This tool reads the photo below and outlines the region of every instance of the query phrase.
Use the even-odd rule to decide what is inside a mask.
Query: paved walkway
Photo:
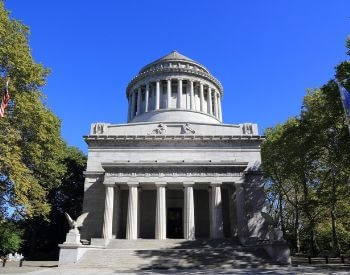
[[[328,266],[327,268],[313,267],[271,267],[264,269],[255,269],[251,268],[237,269],[229,269],[221,270],[223,269],[207,270],[158,270],[134,272],[129,272],[131,271],[124,272],[107,268],[100,269],[88,268],[57,268],[57,262],[32,262],[20,267],[12,263],[4,268],[0,267],[0,274],[15,274],[38,275],[77,275],[81,274],[88,275],[97,275],[134,274],[240,274],[257,274],[266,275],[283,274],[287,275],[298,274],[325,274],[350,275],[350,267],[342,266]]]

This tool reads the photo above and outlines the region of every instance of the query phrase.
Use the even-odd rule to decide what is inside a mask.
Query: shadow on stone
[[[140,270],[159,269],[169,269],[184,268],[193,269],[216,268],[238,268],[253,267],[251,268],[263,267],[272,262],[266,252],[261,248],[249,248],[236,245],[233,241],[227,240],[198,240],[194,241],[184,241],[172,249],[146,250],[136,250],[135,254],[140,257],[146,259],[150,259],[149,264],[143,266]]]

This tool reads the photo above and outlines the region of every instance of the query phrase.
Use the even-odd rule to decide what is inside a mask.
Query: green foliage
[[[266,130],[266,138],[262,146],[262,158],[265,175],[270,184],[269,192],[282,199],[282,204],[286,205],[280,212],[280,217],[290,234],[286,234],[296,252],[303,249],[313,255],[323,251],[331,251],[335,255],[347,250],[349,246],[350,222],[349,214],[350,204],[349,200],[350,154],[350,137],[338,87],[335,81],[331,80],[325,85],[318,89],[310,89],[304,97],[302,110],[299,117],[291,118],[287,122]],[[349,89],[350,62],[344,61],[336,69],[336,77]],[[350,50],[349,39],[346,44]]]
[[[26,257],[35,260],[56,260],[58,256],[58,244],[65,241],[66,234],[69,229],[68,224],[63,212],[68,212],[73,218],[77,217],[81,214],[82,208],[84,189],[84,177],[83,173],[86,168],[86,156],[76,148],[72,147],[68,147],[65,154],[64,163],[67,169],[62,179],[61,184],[51,189],[48,195],[48,203],[52,206],[47,220],[40,217],[35,217],[22,221],[22,227],[25,228],[24,242],[22,251]]]
[[[0,223],[0,256],[1,258],[5,258],[8,254],[18,252],[19,249],[22,241],[21,239],[22,235],[22,233],[16,226],[13,222],[7,221],[3,221],[1,222]]]
[[[47,215],[51,209],[46,197],[51,189],[59,185],[66,168],[63,162],[65,150],[65,144],[60,135],[60,121],[42,102],[43,97],[40,89],[44,84],[49,71],[33,60],[28,43],[29,29],[20,22],[10,18],[8,13],[4,8],[4,4],[0,0],[0,83],[3,88],[6,75],[11,80],[9,89],[11,101],[5,118],[0,119],[0,198],[1,216],[8,215],[3,208],[10,206],[16,210],[14,214],[23,217],[37,215]]]
[[[29,29],[19,21],[10,18],[9,12],[5,10],[3,2],[0,0],[0,84],[2,88],[6,77],[10,78],[9,92],[11,97],[11,101],[5,117],[0,120],[0,220],[5,220],[11,215],[17,220],[17,224],[24,229],[22,252],[28,257],[40,259],[47,258],[58,253],[58,243],[63,243],[68,226],[63,213],[66,211],[75,217],[81,213],[83,196],[83,174],[86,164],[86,157],[77,148],[67,147],[61,136],[61,122],[45,105],[43,101],[44,97],[40,89],[45,85],[49,70],[33,60],[28,43]],[[5,254],[19,250],[20,242],[20,233],[11,222],[5,222],[1,224],[0,238],[6,247]]]

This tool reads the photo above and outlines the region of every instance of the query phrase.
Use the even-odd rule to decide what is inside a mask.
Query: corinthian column
[[[132,94],[131,99],[132,100],[131,105],[131,112],[130,119],[133,119],[135,115],[135,111],[136,99],[136,94],[134,90],[130,93]]]
[[[138,230],[138,210],[138,183],[134,182],[130,183],[128,183],[129,189],[128,209],[127,216],[127,221],[126,238],[132,240],[136,240],[138,235],[137,228]]]
[[[212,102],[211,89],[209,85],[208,88],[208,93],[207,95],[208,99],[207,97],[208,107],[208,112],[211,116],[213,114],[212,111]]]
[[[182,108],[182,79],[178,79],[178,88],[177,103],[177,108]]]
[[[191,240],[195,239],[195,229],[194,210],[194,206],[193,187],[194,183],[192,182],[184,182],[184,188],[185,186],[184,193],[184,238],[187,239]]]
[[[195,104],[194,89],[194,84],[192,80],[189,80],[190,86],[190,108],[191,110],[195,110]]]
[[[145,112],[148,112],[149,106],[149,82],[147,82],[146,85],[145,100]]]
[[[171,79],[168,79],[167,82],[167,109],[170,109],[171,108],[170,104],[171,98]]]
[[[156,99],[155,110],[159,110],[160,106],[160,82],[158,79],[156,82]]]
[[[214,91],[214,116],[217,118],[219,118],[218,111],[218,104],[217,93],[215,89]]]
[[[221,183],[211,183],[212,190],[211,191],[211,214],[212,215],[211,222],[211,229],[212,227],[211,234],[211,238],[216,239],[224,238],[223,237],[223,224],[222,209],[221,188]]]
[[[204,88],[203,83],[200,82],[200,111],[202,112],[206,112],[205,109],[204,93]]]
[[[160,182],[161,183],[156,183],[157,192],[156,209],[156,220],[155,235],[156,239],[162,240],[166,239],[166,192],[165,187],[166,189],[166,183]]]
[[[137,104],[137,115],[140,115],[141,111],[141,85],[138,89]]]
[[[132,102],[132,97],[129,93],[128,100],[128,114],[127,121],[130,121],[131,119],[131,108],[132,104],[131,106]]]
[[[219,119],[222,123],[222,115],[221,100],[221,96],[219,91],[218,96],[218,100],[219,114]]]
[[[105,206],[104,213],[103,228],[102,232],[104,240],[105,239],[111,239],[112,237],[112,232],[113,212],[113,207],[114,191],[112,186],[106,186],[105,189]]]

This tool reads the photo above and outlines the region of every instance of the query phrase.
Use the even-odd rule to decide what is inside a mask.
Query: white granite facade
[[[126,124],[93,123],[89,135],[84,137],[89,147],[87,164],[83,212],[89,212],[82,231],[82,239],[101,238],[107,239],[116,238],[136,239],[141,238],[153,238],[162,240],[168,238],[182,238],[191,240],[197,238],[236,238],[242,243],[249,243],[265,238],[266,230],[260,213],[264,202],[264,192],[261,183],[260,160],[260,145],[262,140],[256,124],[248,123],[233,125],[222,123],[221,101],[223,97],[223,88],[219,81],[214,78],[204,66],[176,52],[172,53],[144,67],[128,85],[126,95],[129,106]]]

